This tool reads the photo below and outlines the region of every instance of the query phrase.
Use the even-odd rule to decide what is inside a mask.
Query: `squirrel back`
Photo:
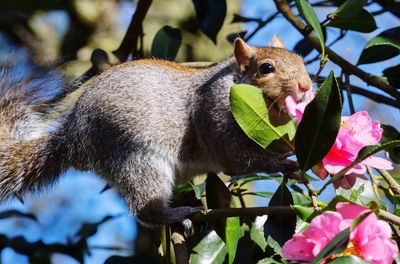
[[[233,174],[243,174],[255,172],[273,172],[298,169],[298,164],[286,159],[287,155],[278,155],[260,147],[246,136],[234,119],[230,110],[229,95],[231,87],[236,83],[249,83],[261,88],[273,114],[278,122],[288,118],[284,111],[284,98],[290,94],[301,100],[312,84],[301,57],[284,49],[280,43],[272,47],[255,48],[238,39],[235,43],[234,56],[206,69],[197,69],[159,60],[142,60],[122,64],[107,70],[91,82],[72,110],[53,131],[49,131],[46,113],[51,112],[65,95],[66,87],[47,101],[36,95],[45,91],[46,82],[40,83],[29,89],[30,78],[11,89],[0,100],[0,124],[6,132],[0,150],[0,199],[12,195],[20,196],[27,191],[34,190],[54,181],[60,173],[69,167],[95,172],[115,185],[128,204],[130,209],[142,221],[155,224],[181,222],[200,209],[187,207],[170,208],[168,204],[171,196],[173,185],[202,173],[223,171]],[[18,131],[22,131],[23,138],[18,136]]]

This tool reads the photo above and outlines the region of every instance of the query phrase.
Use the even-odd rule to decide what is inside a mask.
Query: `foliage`
[[[400,163],[400,133],[394,126],[382,125],[384,132],[381,145],[364,147],[352,163],[316,189],[310,183],[320,182],[311,176],[311,169],[320,163],[332,147],[339,129],[343,94],[347,95],[347,100],[352,110],[354,92],[378,103],[385,104],[398,110],[400,106],[400,64],[383,70],[383,76],[375,76],[376,72],[366,73],[359,65],[382,62],[400,54],[400,28],[396,27],[377,33],[378,14],[391,13],[397,23],[400,18],[398,2],[373,0],[317,1],[298,0],[289,2],[275,0],[277,12],[268,18],[248,17],[237,14],[233,15],[232,24],[257,24],[253,31],[230,32],[226,39],[231,42],[237,35],[247,41],[282,15],[292,24],[291,30],[298,30],[303,36],[296,44],[294,50],[308,59],[314,49],[318,51],[317,57],[305,61],[309,63],[319,59],[321,68],[315,75],[316,81],[328,59],[339,66],[341,74],[330,73],[319,78],[322,82],[314,99],[305,110],[304,117],[296,129],[293,120],[280,127],[275,127],[269,122],[268,108],[258,87],[241,84],[232,87],[230,100],[233,115],[245,134],[263,148],[267,148],[277,140],[287,149],[294,149],[302,172],[292,175],[295,179],[274,175],[259,174],[227,179],[222,175],[209,174],[205,181],[177,186],[174,193],[178,200],[199,202],[204,199],[208,210],[202,221],[194,221],[194,234],[187,238],[185,254],[181,254],[182,248],[171,244],[170,234],[173,227],[165,227],[163,239],[163,257],[175,263],[245,263],[286,263],[281,254],[281,248],[295,232],[304,229],[310,221],[324,211],[332,210],[339,201],[354,202],[368,207],[390,223],[398,243],[400,235],[399,227],[400,197],[399,179],[395,177],[395,172],[386,172],[369,170],[370,180],[358,180],[356,187],[348,191],[338,189],[334,198],[327,204],[320,200],[320,195],[336,181],[340,179],[354,166],[380,151],[387,151],[392,163]],[[137,59],[147,55],[168,60],[175,59],[184,45],[184,31],[200,35],[216,44],[222,27],[229,19],[227,12],[230,3],[225,0],[192,0],[194,15],[178,27],[163,25],[155,35],[149,51],[145,51],[143,41],[146,31],[144,24],[152,1],[140,0],[125,38],[114,53],[121,62],[128,58]],[[22,44],[35,55],[33,44],[11,30],[18,27],[35,40],[40,40],[39,33],[32,30],[24,18],[33,16],[37,11],[64,10],[71,19],[70,25],[60,44],[60,54],[69,60],[77,57],[79,50],[85,46],[95,32],[97,25],[75,6],[71,8],[66,1],[27,1],[20,1],[18,6],[12,1],[4,1],[1,5],[0,30],[17,44]],[[46,243],[42,241],[30,242],[22,237],[8,237],[0,234],[0,250],[11,248],[20,254],[26,255],[32,263],[50,263],[50,254],[59,253],[68,255],[81,263],[85,262],[83,256],[91,252],[87,242],[102,224],[114,218],[109,216],[96,223],[84,223],[74,238],[66,244]],[[330,49],[331,45],[349,36],[349,30],[354,34],[371,32],[371,36],[354,66]],[[344,230],[328,243],[312,263],[318,263],[334,253],[343,251],[350,240],[350,228]],[[99,63],[98,56],[93,52],[91,69],[80,76],[78,80],[85,80],[112,64],[106,58]],[[159,260],[159,256],[144,256],[139,254],[131,257],[111,256],[105,263],[124,263]],[[278,182],[279,186],[273,194],[270,190],[254,191],[250,185],[262,182]],[[0,213],[0,219],[12,217],[23,217],[36,221],[36,217],[32,214],[13,210]],[[268,206],[263,208],[248,208],[250,198],[261,197],[270,199]],[[343,256],[331,259],[329,263],[366,263],[356,256]],[[326,8],[326,4],[330,4],[329,14],[324,21],[320,21],[319,11]],[[363,87],[356,87],[348,75],[356,76],[366,83]],[[372,3],[381,10],[371,12],[369,7]],[[11,16],[17,10],[21,16]],[[386,208],[395,208],[392,213]],[[336,34],[337,38],[328,42]],[[269,214],[267,218],[259,215]],[[211,220],[206,217],[215,215]]]

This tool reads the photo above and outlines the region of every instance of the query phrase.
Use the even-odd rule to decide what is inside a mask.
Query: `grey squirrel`
[[[267,100],[276,111],[276,119],[285,118],[283,113],[285,96],[292,95],[301,100],[312,84],[301,57],[283,48],[283,42],[278,38],[274,38],[270,47],[254,48],[238,38],[234,43],[234,56],[205,69],[187,67],[177,63],[153,59],[138,60],[121,64],[110,68],[94,79],[68,115],[60,120],[53,130],[49,130],[49,122],[45,118],[47,113],[54,111],[67,90],[51,99],[44,99],[37,94],[45,90],[52,78],[45,77],[43,82],[38,82],[35,76],[21,81],[9,88],[4,80],[0,84],[0,200],[15,196],[22,197],[27,191],[35,191],[56,181],[60,174],[70,167],[85,171],[93,171],[115,185],[133,213],[143,222],[151,224],[165,224],[180,223],[199,209],[188,207],[169,208],[168,204],[174,184],[185,181],[198,174],[223,171],[232,174],[243,174],[255,172],[274,172],[297,169],[297,164],[287,159],[287,154],[276,154],[260,147],[246,136],[234,119],[230,109],[229,92],[234,83],[249,83],[261,88]]]

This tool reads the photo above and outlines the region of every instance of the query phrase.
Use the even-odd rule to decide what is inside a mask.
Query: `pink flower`
[[[321,179],[325,179],[328,174],[334,175],[352,163],[357,157],[359,151],[365,146],[378,144],[381,138],[383,130],[380,126],[379,121],[372,121],[370,117],[366,111],[357,112],[350,116],[342,116],[342,123],[338,135],[334,144],[329,152],[322,161],[322,165],[317,165],[313,170]],[[381,158],[371,156],[349,170],[343,178],[334,183],[335,188],[341,187],[349,190],[355,183],[357,177],[364,178],[363,174],[366,172],[366,166],[382,169],[393,169],[391,162]],[[304,112],[305,107],[314,96],[314,93],[310,93],[307,101],[299,103],[296,102],[293,97],[287,97],[285,101],[288,112],[295,120],[300,121]]]
[[[287,96],[285,100],[286,108],[290,116],[300,123],[300,119],[301,121],[306,106],[314,99],[315,95],[315,90],[311,89],[304,94],[304,98],[301,99],[303,100],[297,100],[292,96]]]
[[[359,151],[365,146],[378,144],[381,138],[383,130],[380,126],[379,121],[372,121],[370,117],[366,111],[355,112],[352,116],[343,116],[341,126],[335,142],[328,154],[322,159],[323,169],[330,174],[336,174],[344,168],[352,163],[357,157]],[[340,186],[346,189],[350,189],[355,183],[357,177],[363,178],[363,175],[366,171],[366,166],[382,169],[393,169],[391,162],[381,158],[372,156],[359,163],[347,172],[345,176],[333,185],[337,188]],[[317,175],[325,175],[325,173],[320,171]]]
[[[350,226],[353,220],[360,215],[370,210],[355,204],[343,203],[338,203],[336,206],[337,212],[327,211],[313,219],[306,230],[295,234],[292,239],[286,242],[282,249],[282,256],[287,260],[296,260],[304,263],[308,263],[341,231]],[[390,239],[391,235],[391,231],[390,227],[387,223],[377,219],[375,214],[371,213],[351,232],[349,242],[345,250],[341,254],[333,257],[349,255],[354,255],[364,259],[373,263],[382,264],[391,264],[398,254],[398,248],[395,242]]]

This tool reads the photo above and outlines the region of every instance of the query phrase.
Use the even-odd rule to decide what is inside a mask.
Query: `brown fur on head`
[[[284,103],[287,96],[292,95],[298,100],[302,100],[305,94],[312,86],[312,82],[305,67],[303,60],[300,56],[285,49],[283,42],[279,37],[274,36],[271,42],[270,46],[259,48],[248,45],[240,38],[235,40],[234,54],[240,69],[241,74],[251,81],[250,83],[262,89],[264,94],[271,104],[275,104],[281,110],[285,110]]]

